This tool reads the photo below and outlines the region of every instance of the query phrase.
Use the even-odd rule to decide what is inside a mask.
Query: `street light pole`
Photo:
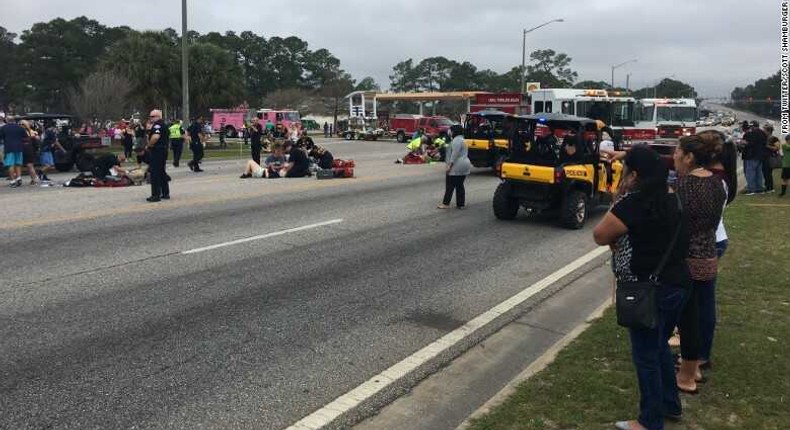
[[[189,124],[190,117],[189,106],[189,74],[188,67],[189,63],[188,54],[188,43],[187,4],[187,0],[182,0],[182,118],[183,124]]]
[[[549,21],[537,26],[530,29],[523,29],[522,53],[521,78],[521,94],[525,94],[525,83],[526,61],[526,35],[531,32],[540,28],[548,25],[555,22],[564,22],[564,19],[560,18]]]
[[[637,59],[632,59],[616,65],[611,66],[611,88],[614,89],[614,73],[615,69],[619,68],[625,65],[633,62],[637,62]]]

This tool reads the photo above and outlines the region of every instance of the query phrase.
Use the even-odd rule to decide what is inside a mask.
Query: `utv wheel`
[[[587,217],[588,211],[587,197],[583,192],[576,190],[571,190],[566,195],[561,208],[561,222],[564,227],[571,229],[580,229],[583,227]]]
[[[512,192],[510,184],[503,182],[497,188],[494,195],[493,206],[494,213],[497,218],[503,220],[511,220],[515,219],[519,209],[518,201],[512,196]]]

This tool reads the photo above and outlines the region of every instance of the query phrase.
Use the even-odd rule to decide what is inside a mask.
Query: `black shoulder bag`
[[[678,206],[681,210],[681,217],[672,239],[659,264],[646,281],[618,281],[615,298],[617,321],[620,326],[636,329],[655,329],[657,321],[656,289],[660,286],[659,277],[667,263],[676,244],[682,227],[682,207],[679,196],[676,195]]]

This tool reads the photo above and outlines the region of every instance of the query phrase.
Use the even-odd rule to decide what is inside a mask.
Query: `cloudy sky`
[[[370,75],[386,88],[392,66],[400,60],[442,55],[459,61],[468,60],[479,67],[504,72],[521,62],[521,31],[555,18],[563,18],[566,22],[552,24],[528,35],[527,50],[550,48],[570,55],[580,79],[610,80],[610,66],[636,57],[639,61],[617,70],[615,77],[616,85],[624,85],[625,73],[631,73],[631,88],[653,85],[658,78],[669,76],[691,83],[705,96],[727,96],[734,86],[743,86],[776,72],[779,67],[779,0],[602,0],[592,1],[570,0],[557,1],[511,0],[294,0],[277,2],[266,0],[189,0],[190,28],[202,32],[232,30],[238,32],[250,30],[265,36],[297,36],[308,41],[312,49],[326,48],[340,58],[343,66],[357,78]],[[180,28],[180,0],[78,0],[0,0],[0,25],[18,33],[33,23],[59,17],[89,16],[107,25],[126,25],[138,29]]]

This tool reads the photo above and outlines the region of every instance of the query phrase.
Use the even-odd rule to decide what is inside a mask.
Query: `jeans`
[[[715,295],[716,279],[708,281],[694,281],[694,288],[698,291],[699,311],[700,347],[699,359],[706,362],[710,359],[712,348],[716,324],[716,300]]]
[[[762,167],[762,162],[759,160],[744,160],[744,170],[746,182],[746,192],[752,192],[750,193],[761,192],[764,190],[763,185],[763,181],[764,177]]]
[[[761,160],[762,168],[762,174],[764,179],[765,185],[765,190],[770,191],[774,189],[773,170],[768,160]]]
[[[445,205],[450,205],[454,190],[456,195],[456,203],[457,207],[465,207],[465,191],[464,182],[467,176],[456,176],[446,175],[446,188],[443,203]]]
[[[632,359],[636,370],[640,394],[640,406],[639,423],[649,430],[662,430],[664,426],[664,415],[681,415],[682,409],[677,384],[673,357],[668,342],[678,321],[681,308],[685,300],[685,290],[679,287],[663,285],[656,290],[656,299],[658,310],[658,323],[654,329],[629,329],[632,348]]]

